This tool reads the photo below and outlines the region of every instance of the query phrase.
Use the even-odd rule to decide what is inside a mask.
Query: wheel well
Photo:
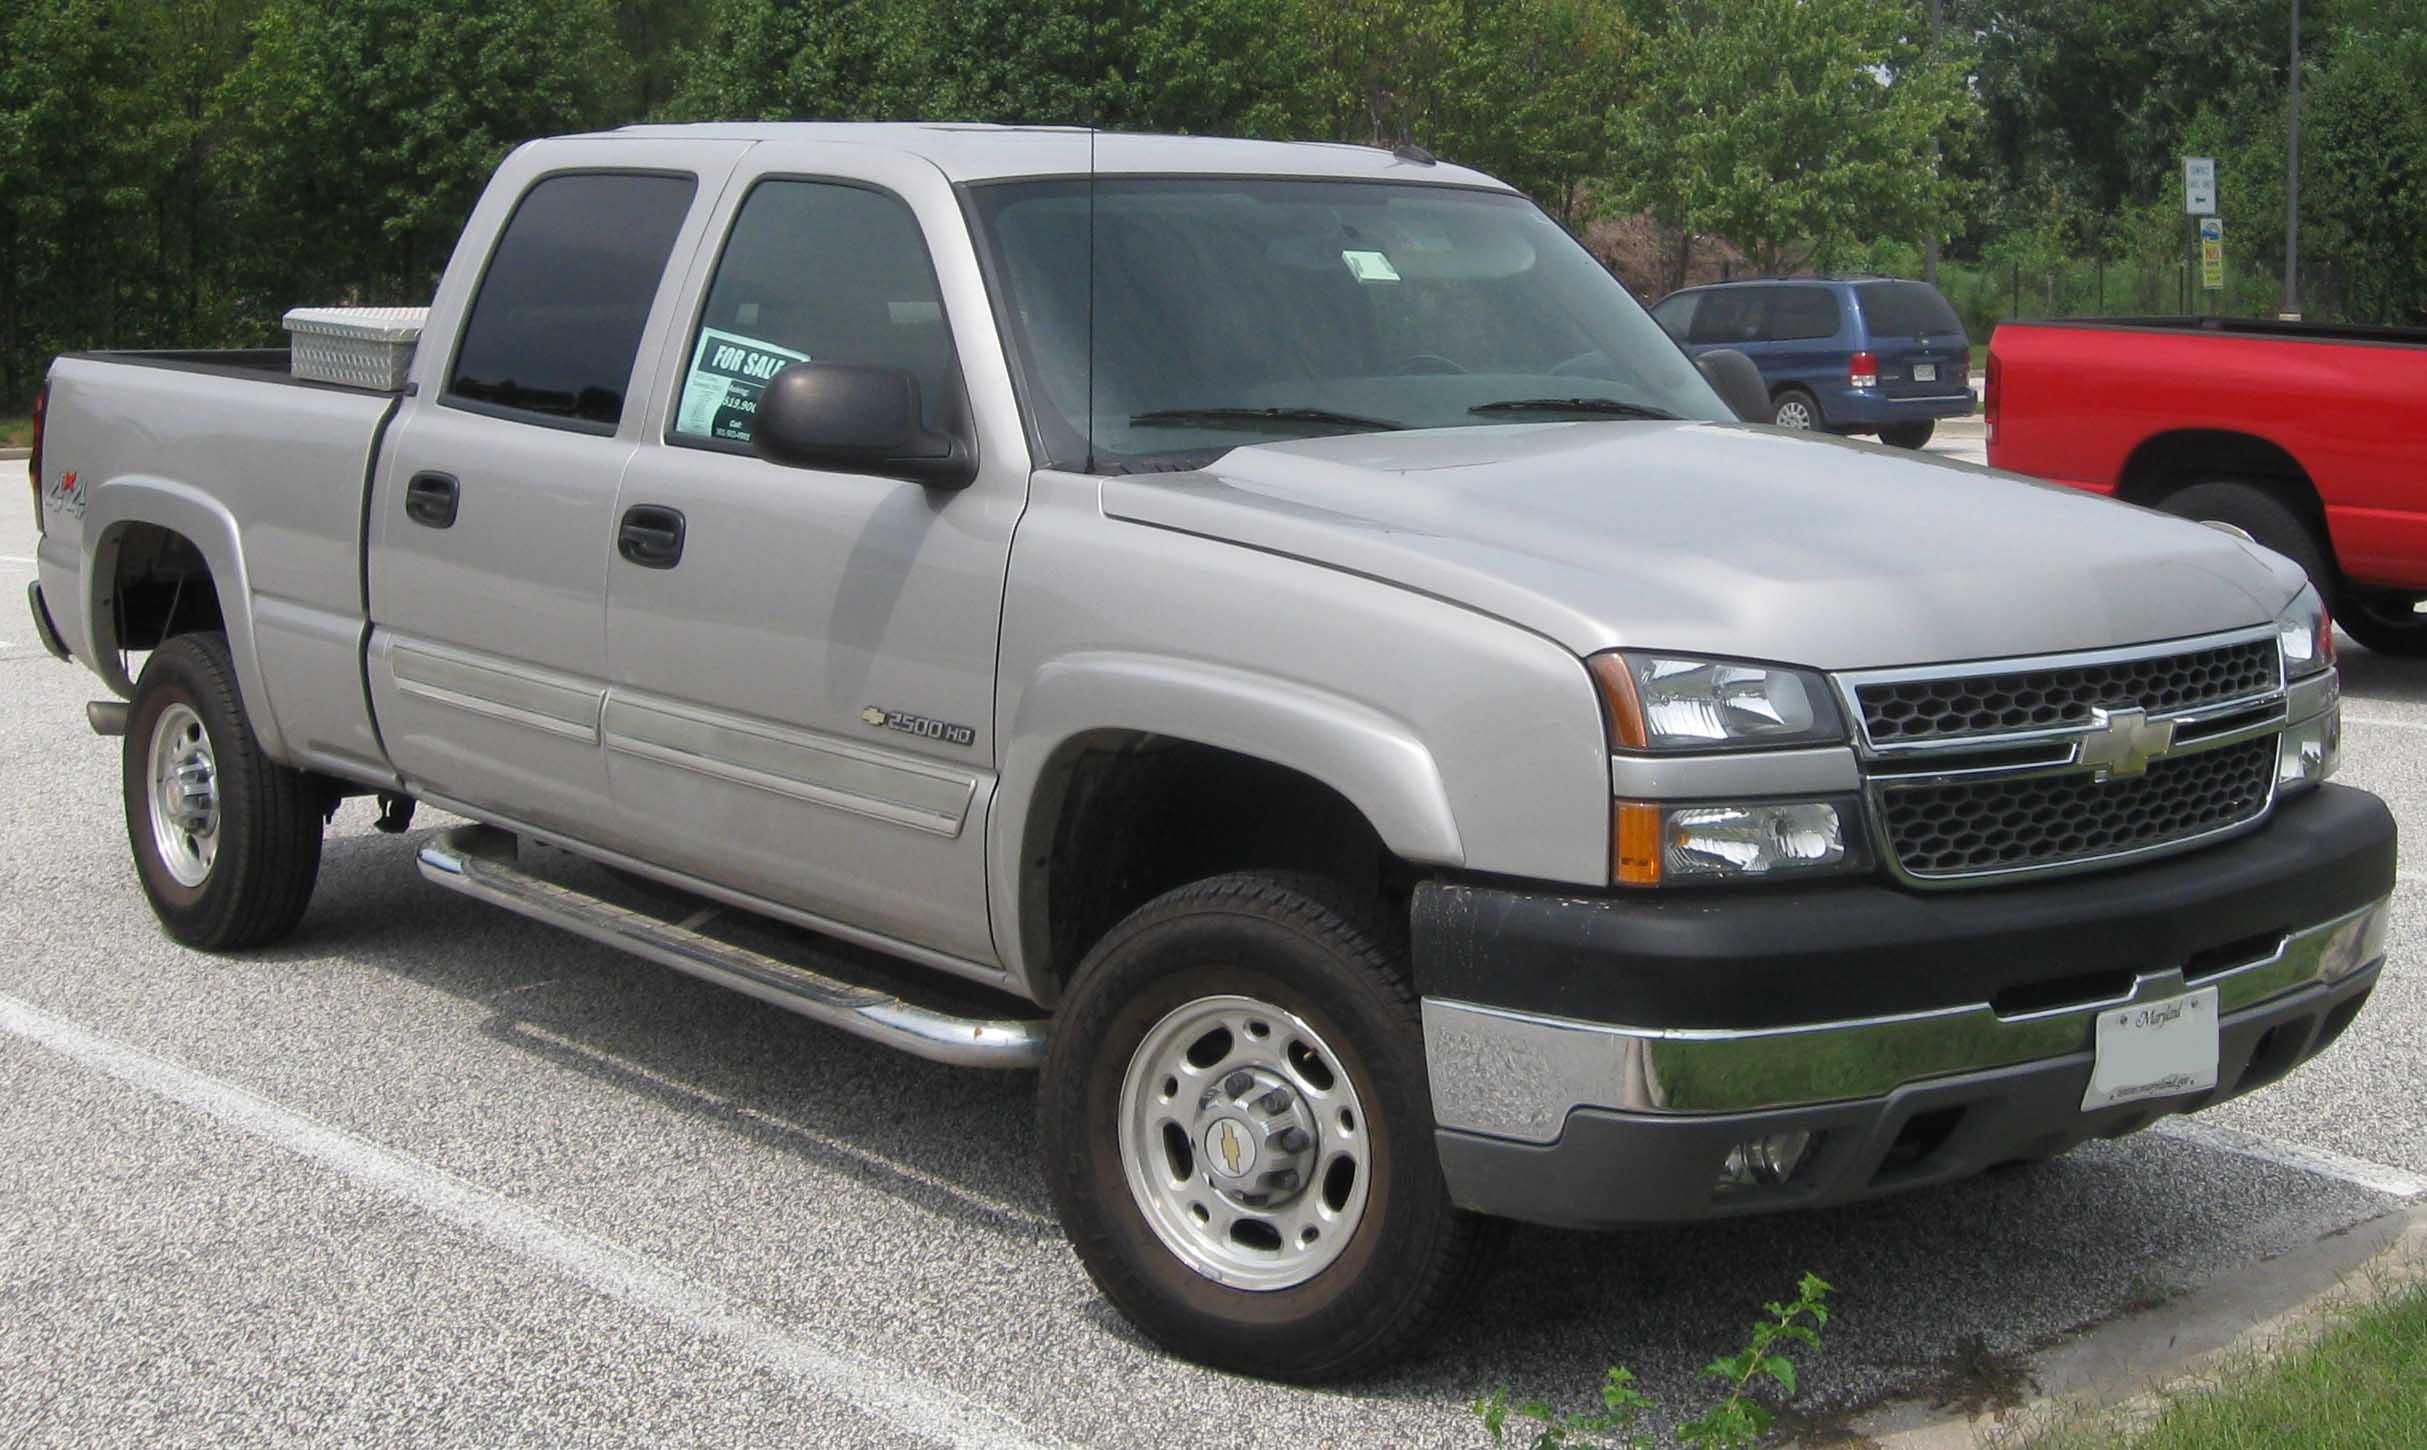
[[[1314,777],[1257,758],[1168,736],[1107,730],[1067,743],[1043,776],[1023,867],[1023,936],[1035,984],[1057,994],[1095,941],[1130,912],[1173,887],[1229,870],[1275,868],[1320,873],[1355,891],[1402,902],[1413,887],[1413,872],[1390,854],[1369,822],[1346,798]]]
[[[110,589],[106,601],[118,650],[150,650],[176,634],[223,628],[224,622],[212,575],[201,551],[185,535],[155,524],[132,523],[117,531],[110,540]]]
[[[2168,494],[2195,483],[2233,481],[2262,488],[2288,505],[2307,523],[2331,558],[2332,548],[2321,501],[2308,473],[2288,451],[2268,440],[2253,435],[2217,430],[2185,430],[2156,435],[2138,446],[2124,464],[2115,496],[2124,501],[2157,508]]]

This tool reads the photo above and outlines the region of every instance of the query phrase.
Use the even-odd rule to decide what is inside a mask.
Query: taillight
[[[1853,353],[1849,361],[1848,379],[1851,386],[1857,388],[1871,388],[1877,386],[1879,369],[1878,359],[1874,353],[1865,351]]]
[[[45,420],[47,407],[48,385],[47,381],[38,388],[31,410],[31,434],[28,467],[31,482],[34,513],[38,533],[46,532],[42,506],[42,478],[41,469]]]
[[[1996,443],[2001,386],[2001,361],[1993,350],[1986,363],[1982,406],[1988,444]]]

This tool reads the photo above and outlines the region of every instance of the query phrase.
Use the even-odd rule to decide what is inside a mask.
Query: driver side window
[[[688,353],[669,441],[748,445],[759,399],[771,377],[795,361],[834,362],[908,370],[919,384],[923,425],[934,429],[946,392],[957,387],[952,347],[933,267],[915,218],[903,201],[885,193],[849,183],[769,180],[755,186],[736,215]]]

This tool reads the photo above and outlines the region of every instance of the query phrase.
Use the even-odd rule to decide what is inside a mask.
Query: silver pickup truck
[[[40,635],[110,687],[91,723],[120,736],[134,867],[169,934],[205,950],[259,946],[297,927],[337,801],[376,793],[394,830],[420,801],[469,820],[419,846],[428,879],[923,1056],[1040,1070],[1045,1179],[1079,1257],[1117,1306],[1177,1353],[1259,1375],[1312,1380],[1366,1371],[1405,1349],[1477,1274],[1502,1219],[1600,1227],[1770,1212],[1914,1189],[2199,1109],[2287,1073],[2345,1030],[2381,971],[2395,827],[2376,798],[2340,786],[2332,630],[2296,567],[2235,534],[1967,466],[1736,422],[1727,358],[1692,363],[1567,233],[1503,184],[1412,151],[970,126],[656,126],[530,143],[507,159],[472,215],[396,393],[297,380],[284,353],[96,353],[56,361],[37,466]]]

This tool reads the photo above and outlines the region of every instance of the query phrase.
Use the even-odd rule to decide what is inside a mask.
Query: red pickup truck
[[[2346,631],[2370,649],[2427,656],[2427,330],[2211,318],[2140,318],[2002,325],[1992,338],[1983,406],[1991,465],[2232,527],[2299,562],[2325,594]]]

